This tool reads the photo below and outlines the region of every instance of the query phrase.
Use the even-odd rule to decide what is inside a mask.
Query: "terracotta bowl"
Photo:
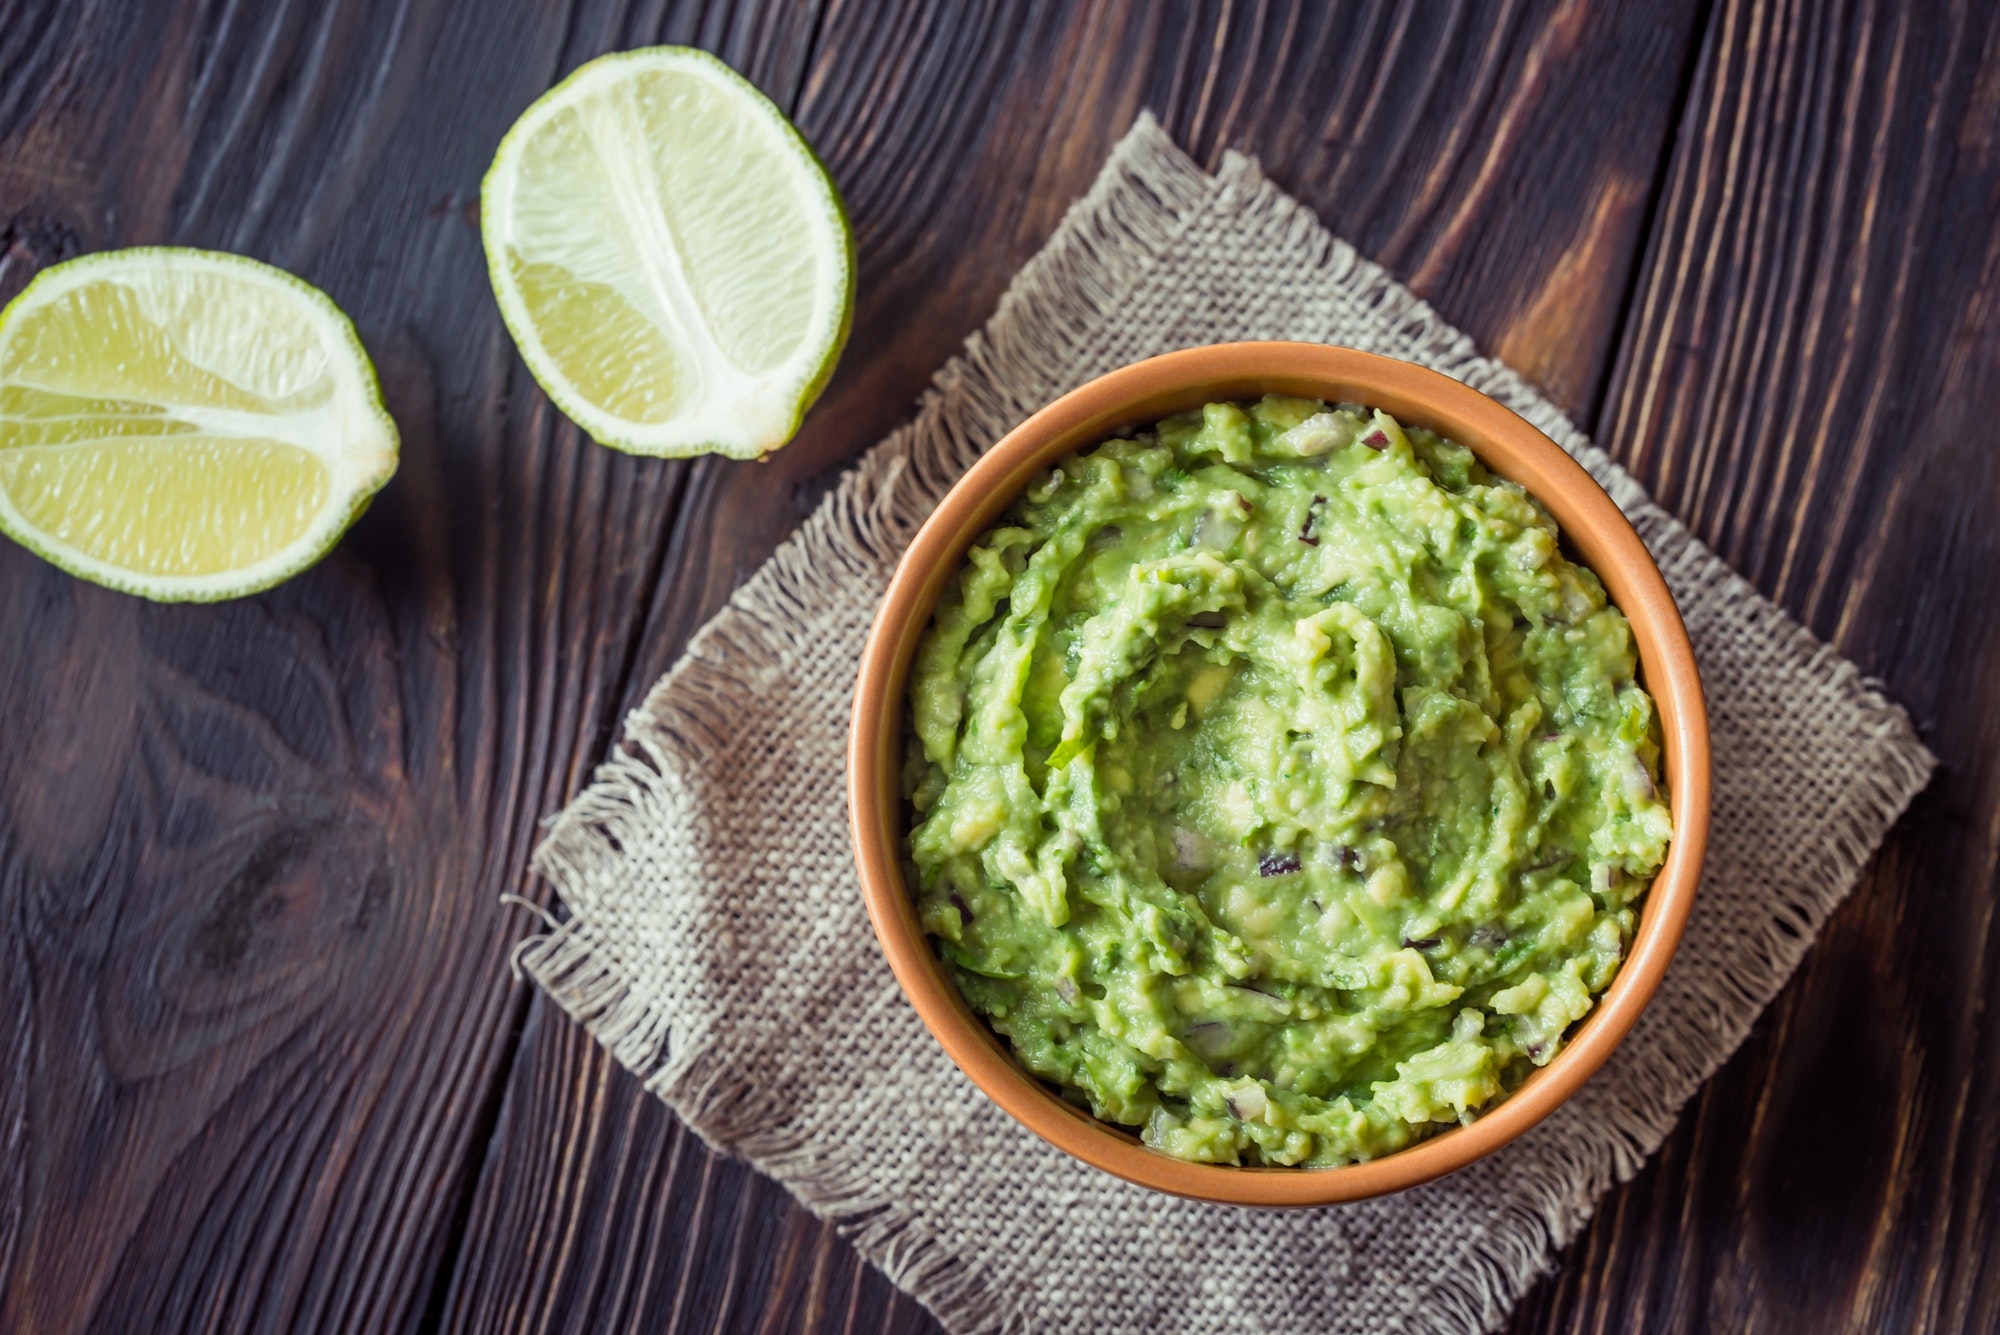
[[[1568,454],[1514,412],[1442,374],[1385,357],[1329,346],[1272,342],[1217,345],[1168,354],[1106,374],[1053,402],[1005,436],[951,489],[905,553],[875,619],[858,676],[850,732],[848,775],[852,835],[866,904],[888,961],[921,1018],[954,1061],[1001,1107],[1047,1141],[1088,1164],[1164,1193],[1243,1205],[1304,1206],[1352,1200],[1407,1188],[1461,1168],[1520,1135],[1549,1114],[1607,1060],[1655,991],[1681,936],[1695,893],[1707,836],[1710,798],[1709,744],[1703,696],[1690,643],[1673,599],[1639,538],[1609,497]],[[1632,625],[1639,651],[1641,681],[1657,702],[1675,835],[1667,861],[1644,899],[1635,942],[1617,977],[1556,1058],[1476,1120],[1371,1162],[1324,1169],[1215,1166],[1181,1161],[1147,1148],[1129,1130],[1090,1118],[1016,1063],[1007,1047],[964,1003],[919,926],[901,865],[906,820],[900,787],[906,679],[916,645],[965,552],[1037,474],[1064,456],[1130,428],[1212,400],[1249,400],[1271,392],[1384,408],[1403,422],[1429,427],[1473,450],[1491,470],[1522,485],[1554,514],[1571,553],[1593,568]]]

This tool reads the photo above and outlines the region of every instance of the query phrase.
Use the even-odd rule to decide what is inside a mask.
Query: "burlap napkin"
[[[520,964],[707,1140],[772,1174],[955,1330],[1479,1331],[1494,1326],[1611,1184],[1634,1173],[1694,1090],[1735,1048],[1933,765],[1901,711],[1721,563],[1549,404],[1234,155],[1210,177],[1144,115],[978,335],[940,372],[913,419],[872,450],[710,625],[628,721],[624,745],[555,824],[537,859],[571,916],[521,949]],[[1609,1065],[1556,1114],[1507,1149],[1445,1180],[1389,1199],[1307,1212],[1250,1211],[1179,1201],[1130,1187],[1051,1150],[994,1107],[947,1060],[898,991],[866,922],[848,847],[842,765],[850,692],[864,635],[899,552],[943,491],[988,444],[1053,397],[1099,373],[1175,347],[1246,338],[1314,340],[1368,349],[1435,366],[1517,409],[1581,459],[1639,527],[1681,603],[1709,693],[1715,753],[1715,828],[1695,915],[1660,993]]]

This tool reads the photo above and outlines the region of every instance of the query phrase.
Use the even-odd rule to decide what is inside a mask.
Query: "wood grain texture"
[[[1710,23],[1600,429],[1600,438],[1708,542],[1905,702],[1943,765],[1743,1050],[1697,1099],[1660,1155],[1607,1205],[1511,1327],[1527,1331],[1991,1331],[1999,1329],[2000,967],[1992,920],[2000,850],[2000,584],[2000,458],[2000,12],[1989,5],[1723,4]]]
[[[0,1127],[0,1330],[400,1329],[421,1323],[446,1275],[527,999],[504,965],[525,924],[497,896],[520,888],[539,819],[573,791],[612,729],[640,622],[686,492],[688,473],[587,446],[519,370],[489,296],[470,204],[493,146],[514,115],[571,63],[636,35],[624,14],[520,4],[63,5],[0,15],[0,296],[13,294],[35,268],[81,250],[159,240],[246,250],[318,281],[352,314],[380,366],[403,437],[402,472],[331,560],[272,594],[213,608],[157,608],[69,580],[11,545],[0,552],[0,692],[11,725],[0,734]],[[705,12],[693,7],[647,22],[707,41],[784,92],[802,69],[810,11]]]
[[[861,306],[843,367],[800,438],[764,465],[701,464],[629,684],[632,702],[817,499],[837,468],[901,420],[931,374],[989,314],[1013,272],[1037,250],[1141,107],[1151,106],[1182,145],[1211,166],[1231,147],[1259,155],[1270,175],[1486,342],[1537,368],[1571,410],[1587,413],[1600,393],[1697,31],[1694,18],[1610,5],[1047,7],[832,3],[825,16],[794,114],[837,178],[855,217]],[[607,1305],[673,1330],[895,1330],[929,1319],[785,1194],[762,1183],[704,1197],[700,1215],[656,1185],[710,1159],[638,1084],[538,997],[485,1166],[445,1324],[454,1331],[602,1329]],[[1565,128],[1587,113],[1605,120],[1601,137],[1579,138]],[[644,1216],[648,1252],[631,1254],[634,1216]]]
[[[1515,1316],[1515,1331],[2000,1329],[1994,1221],[2000,1107],[1991,909],[2000,854],[1999,539],[1992,423],[2000,419],[2000,32],[1989,6],[1760,3],[1108,3],[527,0],[0,0],[0,301],[51,261],[110,245],[163,241],[243,249],[320,282],[358,321],[406,439],[402,472],[331,561],[276,592],[215,609],[157,609],[68,580],[11,546],[0,557],[0,981],[0,1330],[923,1330],[929,1318],[772,1183],[708,1150],[504,963],[529,921],[497,896],[547,893],[523,874],[538,822],[580,786],[631,704],[857,453],[897,422],[1146,105],[1205,163],[1234,146],[1564,403],[1705,538],[1907,701],[1946,766],[1752,1039]],[[525,376],[491,307],[476,230],[477,180],[507,123],[558,76],[598,52],[666,39],[715,49],[791,111],[831,165],[858,228],[861,304],[847,358],[800,439],[767,465],[633,461],[583,442]]]

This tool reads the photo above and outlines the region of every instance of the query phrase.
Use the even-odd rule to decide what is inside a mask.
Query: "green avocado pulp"
[[[1363,408],[1271,396],[1253,405],[1214,403],[1062,461],[974,545],[921,643],[911,679],[906,783],[919,917],[961,991],[1031,1070],[1103,1119],[1140,1128],[1145,1143],[1186,1160],[1328,1166],[1390,1153],[1494,1103],[1550,1058],[1615,974],[1635,928],[1635,902],[1663,861],[1673,826],[1661,792],[1654,704],[1636,682],[1631,629],[1590,571],[1563,558],[1554,521],[1517,486],[1490,475],[1466,448]]]

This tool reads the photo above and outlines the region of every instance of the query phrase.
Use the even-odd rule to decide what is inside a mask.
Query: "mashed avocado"
[[[919,916],[961,990],[1028,1067],[1103,1119],[1140,1128],[1146,1143],[1187,1160],[1325,1166],[1380,1156],[1473,1115],[1549,1060],[1616,971],[1635,929],[1634,903],[1662,862],[1672,830],[1660,788],[1653,702],[1637,684],[1631,630],[1591,572],[1563,558],[1554,521],[1518,487],[1490,475],[1466,448],[1363,408],[1270,396],[1252,406],[1215,402],[1061,462],[975,544],[921,644],[911,680],[907,789]]]

